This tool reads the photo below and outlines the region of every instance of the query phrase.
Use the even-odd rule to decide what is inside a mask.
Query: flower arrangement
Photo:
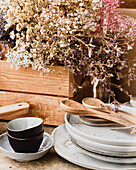
[[[134,62],[131,62],[126,59],[125,55],[129,50],[133,48],[136,37],[136,20],[127,16],[125,16],[118,12],[119,0],[61,0],[57,1],[51,0],[9,0],[9,2],[2,4],[6,10],[5,19],[6,23],[5,27],[5,31],[10,31],[10,37],[15,43],[13,47],[9,49],[7,56],[7,61],[11,63],[11,66],[17,69],[21,66],[26,67],[30,66],[34,69],[42,70],[45,73],[50,72],[53,65],[59,64],[67,66],[73,73],[78,73],[93,77],[92,85],[93,83],[95,88],[99,82],[102,82],[103,86],[108,86],[109,80],[110,78],[115,77],[118,79],[128,76],[128,80],[135,80],[135,66]],[[114,94],[111,90],[107,88],[107,91],[110,91],[113,98],[115,98]],[[126,69],[128,74],[123,73],[124,68]]]

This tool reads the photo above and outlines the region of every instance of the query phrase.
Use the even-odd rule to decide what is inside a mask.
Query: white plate
[[[69,114],[67,113],[65,116],[65,121],[67,125],[68,125],[71,130],[72,131],[76,133],[82,137],[89,140],[96,141],[96,142],[110,145],[125,146],[135,146],[136,148],[136,134],[130,134],[130,131],[125,129],[126,130],[114,130],[110,128],[112,127],[102,127],[90,126],[83,123],[79,117],[80,116]]]
[[[104,154],[104,155],[108,155],[124,157],[131,157],[136,156],[136,147],[117,146],[109,145],[101,143],[95,142],[97,141],[89,140],[83,137],[71,130],[69,126],[67,125],[69,124],[65,124],[67,132],[68,132],[71,137],[75,140],[78,145],[89,151],[95,152],[98,153],[100,152]]]
[[[75,140],[71,138],[72,143],[77,147],[83,152],[88,155],[97,159],[102,160],[107,162],[118,163],[127,164],[136,163],[136,157],[126,157],[126,158],[111,156],[112,155],[107,156],[100,154],[94,152],[88,151],[77,144]]]
[[[136,164],[127,164],[111,163],[99,160],[94,158],[90,156],[89,156],[83,152],[72,143],[70,137],[65,128],[65,125],[63,124],[55,129],[52,134],[55,141],[54,146],[55,151],[62,157],[71,162],[78,165],[83,167],[86,168],[90,169],[105,170],[136,170]]]
[[[10,145],[8,138],[7,133],[5,133],[1,135],[0,136],[0,148],[3,153],[8,157],[12,159],[14,159],[20,162],[27,162],[38,159],[46,154],[53,145],[54,141],[52,137],[53,136],[51,136],[47,133],[44,132],[43,138],[43,142],[42,142],[40,147],[38,151],[39,152],[33,153],[18,153],[14,151]]]

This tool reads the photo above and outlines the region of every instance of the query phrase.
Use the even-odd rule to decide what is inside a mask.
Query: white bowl
[[[35,160],[40,158],[46,154],[53,145],[54,143],[54,139],[49,134],[44,132],[43,136],[43,140],[41,145],[38,151],[39,152],[33,153],[18,153],[14,152],[14,151],[10,145],[9,142],[8,138],[7,133],[5,133],[1,135],[0,136],[0,148],[3,153],[8,157],[12,159],[14,159],[20,162],[27,162]]]

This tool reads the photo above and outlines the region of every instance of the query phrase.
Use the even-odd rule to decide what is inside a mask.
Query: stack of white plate
[[[71,140],[75,146],[79,148],[81,151],[90,156],[103,161],[115,163],[130,164],[136,163],[136,134],[130,134],[130,131],[125,129],[126,130],[113,130],[112,127],[103,127],[91,126],[84,123],[82,121],[79,116],[67,113],[65,116],[65,123],[66,129],[71,138]]]
[[[62,157],[71,162],[78,165],[89,169],[106,170],[136,170],[136,134],[130,134],[130,130],[112,129],[112,127],[107,127],[101,126],[101,127],[89,125],[85,123],[79,116],[70,114],[71,113],[66,113],[65,118],[65,124],[58,127],[54,130],[52,134],[55,140],[54,147],[55,151]],[[121,104],[121,110],[123,110],[136,115],[136,108],[130,107],[130,104],[125,106]]]

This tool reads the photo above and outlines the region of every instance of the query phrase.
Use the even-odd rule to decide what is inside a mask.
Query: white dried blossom
[[[101,1],[102,0],[94,0],[91,2],[96,3],[97,3]]]
[[[79,6],[83,6],[84,4],[85,3],[80,3]]]
[[[15,37],[14,31],[13,30],[10,34],[11,39],[14,39]]]

